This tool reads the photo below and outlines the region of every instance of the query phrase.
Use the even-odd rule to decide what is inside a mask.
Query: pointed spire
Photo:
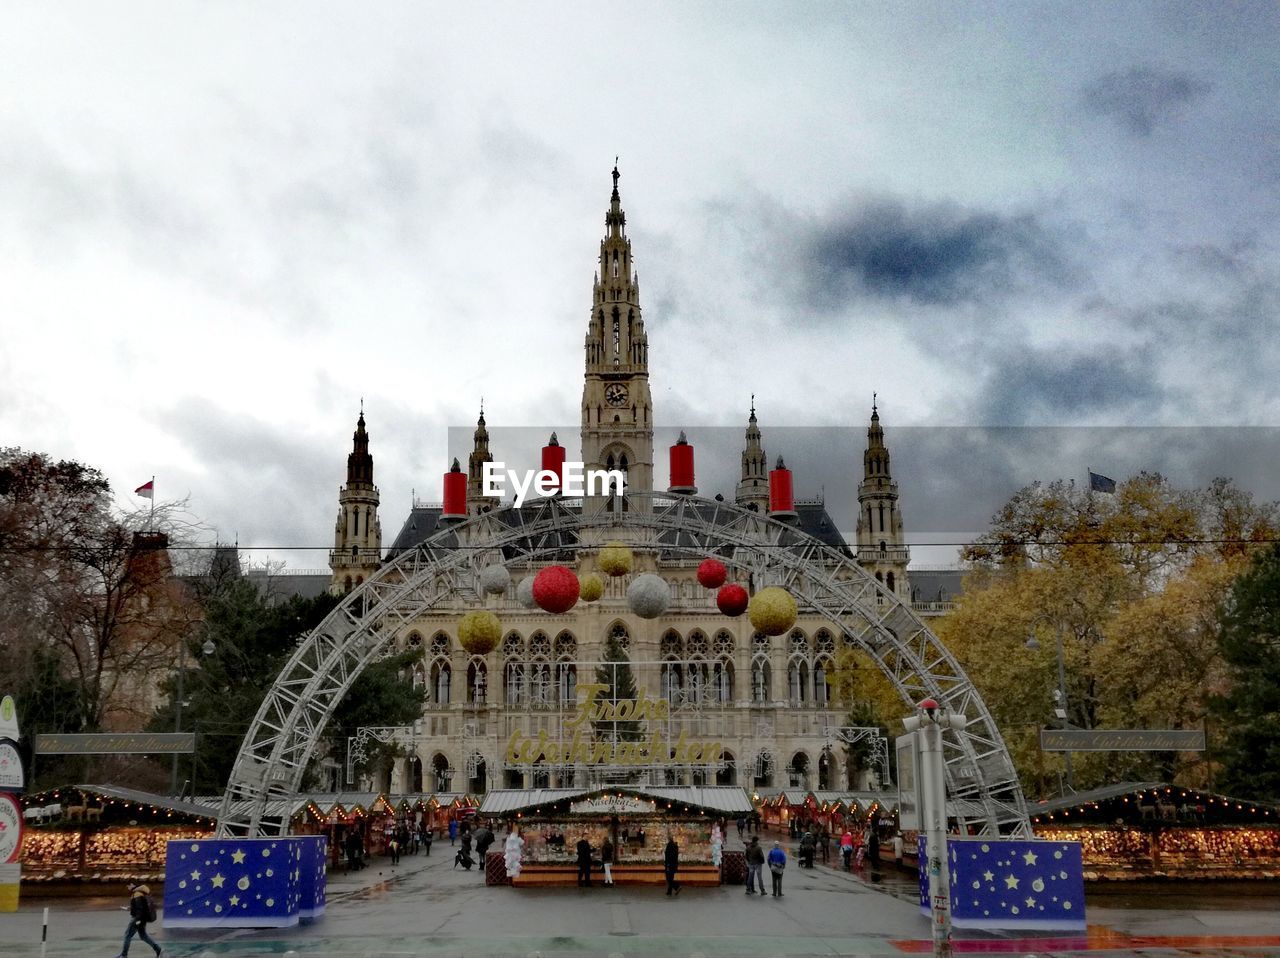
[[[685,431],[681,430],[678,437],[677,441],[677,445],[687,445],[688,443]]]
[[[612,171],[613,185],[613,190],[611,199],[614,201],[618,201],[620,197],[618,189],[618,182],[620,178],[620,173],[618,169],[618,163],[619,157],[615,155],[615,165]]]
[[[455,472],[453,473],[461,472],[461,468],[459,460],[456,456],[452,462],[450,472]]]
[[[777,458],[775,468],[779,470],[786,469],[785,463],[783,458],[780,454]]]
[[[548,444],[550,446],[559,446],[558,440],[556,432],[552,431]]]
[[[347,484],[373,484],[373,459],[369,452],[369,436],[366,430],[366,423],[363,410],[363,400],[361,399],[359,416],[356,429],[353,435],[353,447],[348,459],[348,471]]]
[[[754,392],[751,395],[750,411],[749,422],[757,422],[756,413],[754,402]]]

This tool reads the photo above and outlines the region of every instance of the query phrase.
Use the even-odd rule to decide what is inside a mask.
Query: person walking
[[[785,852],[779,842],[775,840],[773,848],[770,852],[767,859],[772,879],[772,897],[783,897],[782,888],[782,879],[787,860]]]
[[[601,858],[604,877],[604,885],[609,886],[614,885],[611,868],[614,860],[615,854],[614,846],[610,838],[606,837],[603,843],[601,851]]]
[[[425,855],[429,857],[431,850],[432,843],[434,839],[434,834],[433,829],[424,826],[422,837],[422,843],[425,851]]]
[[[762,897],[766,894],[762,873],[765,863],[765,853],[763,848],[760,844],[758,836],[752,836],[745,852],[746,861],[748,869],[746,895],[755,895],[754,887],[758,883],[759,893]]]
[[[487,866],[487,852],[495,840],[495,835],[487,823],[483,823],[474,833],[476,853],[481,865],[481,875],[485,874]]]
[[[121,906],[123,910],[127,910],[130,915],[130,921],[124,936],[122,948],[117,958],[127,958],[131,942],[135,936],[139,937],[153,949],[157,958],[162,954],[161,946],[148,935],[146,929],[147,925],[157,919],[155,906],[150,896],[149,887],[143,884],[130,884],[129,888],[130,892],[130,902],[128,906]]]
[[[679,848],[673,837],[669,838],[664,850],[664,869],[667,886],[666,896],[678,896],[680,891],[680,884],[676,879],[677,872],[679,867]]]
[[[828,829],[825,826],[820,828],[818,839],[822,857],[822,860],[825,866],[830,863],[831,835]]]
[[[398,837],[394,833],[388,843],[388,847],[391,858],[391,863],[393,866],[398,865],[400,856],[400,845]]]
[[[578,872],[577,881],[579,887],[590,887],[591,883],[590,876],[592,850],[589,841],[583,836],[576,842],[576,851]]]
[[[877,825],[873,822],[868,830],[867,839],[867,856],[873,871],[878,870],[880,866],[880,844],[879,831]]]
[[[736,824],[739,837],[741,840],[744,835],[744,831],[746,827],[746,820],[744,816],[738,816]]]
[[[854,837],[847,825],[840,839],[840,852],[842,859],[844,870],[847,872],[851,871],[854,851]]]
[[[456,819],[448,821],[448,830],[451,846],[455,844],[458,836],[458,823]]]

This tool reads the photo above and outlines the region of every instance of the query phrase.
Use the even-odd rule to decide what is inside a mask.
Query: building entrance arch
[[[478,573],[487,566],[572,561],[612,539],[676,560],[717,556],[756,588],[778,584],[793,593],[803,614],[825,617],[836,634],[869,656],[908,704],[929,696],[967,717],[965,733],[946,737],[944,754],[951,817],[981,834],[1031,834],[1027,807],[1011,759],[989,710],[955,658],[911,609],[848,556],[794,527],[730,504],[689,496],[629,492],[624,516],[605,508],[607,500],[550,498],[477,516],[441,530],[414,549],[393,558],[350,594],[301,642],[270,688],[243,742],[223,797],[217,829],[221,837],[283,834],[289,822],[274,811],[295,794],[324,727],[351,684],[367,665],[389,653],[422,613],[478,602]]]

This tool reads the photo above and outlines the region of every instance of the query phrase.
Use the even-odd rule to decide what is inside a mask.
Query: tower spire
[[[373,480],[373,458],[369,452],[369,438],[361,397],[359,414],[347,465],[347,481],[339,490],[339,510],[335,526],[335,539],[329,562],[332,574],[330,590],[338,595],[360,585],[376,572],[381,560],[381,534],[378,510],[380,494]]]
[[[890,590],[900,595],[910,595],[907,583],[907,567],[909,559],[899,502],[898,484],[892,479],[889,452],[878,412],[878,397],[874,392],[872,410],[867,432],[867,442],[864,454],[864,477],[858,488],[859,514],[857,526],[858,561]]]
[[[495,498],[483,496],[483,468],[485,463],[494,461],[489,446],[489,439],[484,412],[483,397],[481,397],[480,410],[473,438],[473,448],[468,458],[467,505],[468,513],[473,514],[490,511],[499,505],[499,501]]]
[[[762,445],[761,434],[757,420],[753,394],[752,394],[748,423],[745,435],[746,444],[742,454],[741,476],[735,491],[735,503],[739,506],[761,512],[767,512],[769,503],[768,468],[767,455]]]

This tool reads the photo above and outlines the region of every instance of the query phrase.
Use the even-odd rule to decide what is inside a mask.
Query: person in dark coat
[[[591,883],[590,876],[592,850],[589,841],[584,837],[578,840],[576,847],[578,874],[578,887],[590,887]]]
[[[754,886],[758,882],[759,893],[762,897],[766,894],[762,871],[765,864],[765,852],[759,841],[758,836],[753,835],[745,851],[745,856],[748,869],[746,895],[755,895]]]
[[[153,948],[157,957],[161,955],[162,947],[148,935],[146,929],[147,924],[155,919],[155,911],[148,886],[138,884],[129,886],[131,895],[130,903],[127,909],[130,915],[130,923],[126,931],[118,958],[127,958],[131,942],[136,935]]]
[[[601,858],[604,877],[604,885],[611,886],[614,884],[612,874],[612,865],[614,861],[615,853],[615,848],[610,838],[606,837],[603,843],[601,851]]]
[[[487,851],[494,841],[495,837],[492,831],[486,823],[477,828],[474,834],[476,851],[479,859],[482,864],[486,862]]]
[[[667,886],[666,896],[678,895],[680,891],[680,883],[675,879],[679,866],[679,847],[672,836],[666,844],[664,851],[664,869]]]

